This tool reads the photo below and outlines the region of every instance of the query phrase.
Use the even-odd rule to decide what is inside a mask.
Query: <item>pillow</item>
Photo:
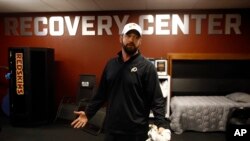
[[[250,94],[242,92],[233,92],[235,93],[231,93],[225,96],[227,97],[227,98],[236,102],[241,102],[250,103]]]

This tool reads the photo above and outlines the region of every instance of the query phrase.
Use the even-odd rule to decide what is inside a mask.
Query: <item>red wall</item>
[[[4,32],[4,18],[9,17],[39,17],[43,16],[47,17],[56,16],[108,16],[119,15],[119,17],[123,17],[125,15],[129,15],[128,21],[138,22],[138,16],[152,14],[152,15],[161,14],[223,14],[241,14],[241,27],[240,25],[241,34],[234,34],[234,32],[229,35],[222,34],[220,35],[211,35],[207,33],[208,21],[204,20],[202,23],[202,31],[200,35],[194,34],[195,23],[190,20],[190,34],[185,35],[180,32],[178,35],[144,35],[141,48],[141,52],[147,57],[165,57],[167,53],[246,53],[250,54],[250,26],[249,9],[245,9],[243,10],[224,10],[192,11],[136,11],[114,12],[110,11],[106,12],[84,12],[62,13],[35,13],[1,14],[0,21],[0,66],[8,66],[8,55],[7,51],[9,47],[47,47],[55,49],[56,69],[56,73],[55,77],[56,83],[56,92],[57,102],[64,95],[75,95],[77,92],[77,83],[79,74],[96,74],[98,83],[101,76],[102,70],[107,60],[116,55],[120,48],[118,29],[113,20],[112,35],[105,35],[86,36],[82,36],[79,30],[75,36],[69,36],[67,32],[62,36],[26,36],[7,36]],[[0,73],[0,99],[4,94],[5,96],[8,85],[7,81],[4,78],[5,70],[1,68]],[[224,24],[224,18],[220,21]],[[97,30],[97,26],[95,26],[93,30]]]

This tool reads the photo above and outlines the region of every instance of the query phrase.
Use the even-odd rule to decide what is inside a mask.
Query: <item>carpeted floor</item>
[[[57,122],[52,124],[39,126],[35,127],[14,127],[10,124],[8,120],[4,119],[3,118],[1,122],[2,126],[2,130],[0,133],[0,141],[102,141],[102,140],[104,136],[102,133],[97,136],[87,133],[79,129],[74,129],[70,127],[70,123],[61,122]]]
[[[14,127],[10,124],[8,119],[6,117],[0,116],[0,124],[2,129],[0,132],[0,141],[103,141],[104,135],[102,133],[97,136],[87,133],[79,129],[74,129],[70,127],[70,123],[60,122],[56,122],[52,124],[39,126],[37,127],[30,128],[26,127]],[[172,137],[171,141],[225,141],[225,137],[224,133],[220,132],[207,133],[193,132],[185,132],[179,135],[173,134],[172,133]]]

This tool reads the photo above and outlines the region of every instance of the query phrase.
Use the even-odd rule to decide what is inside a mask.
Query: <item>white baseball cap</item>
[[[138,24],[134,23],[129,23],[125,25],[122,32],[123,35],[132,30],[136,30],[139,34],[141,37],[142,35],[142,30],[140,26]]]

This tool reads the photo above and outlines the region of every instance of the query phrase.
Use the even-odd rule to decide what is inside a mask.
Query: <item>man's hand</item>
[[[75,128],[80,128],[85,126],[88,121],[87,117],[85,113],[86,112],[80,111],[74,111],[74,114],[78,115],[78,118],[74,120],[71,124],[71,126],[73,126]]]
[[[161,127],[160,127],[159,126],[158,131],[160,134],[165,130],[165,128]]]
[[[160,127],[158,128],[158,132],[159,134],[161,139],[159,140],[170,141],[171,139],[171,131],[168,129],[162,128],[164,127]]]

